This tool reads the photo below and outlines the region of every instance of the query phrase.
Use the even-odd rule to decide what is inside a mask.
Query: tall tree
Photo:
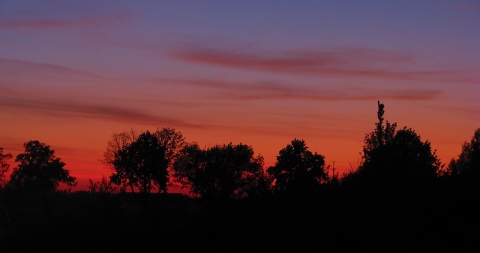
[[[162,189],[166,189],[166,184],[168,180],[168,161],[165,156],[165,147],[161,145],[157,137],[148,131],[140,134],[137,139],[117,152],[114,159],[113,164],[115,172],[110,177],[111,182],[121,186],[124,190],[126,186],[130,187],[131,192],[135,192],[135,189],[138,189],[140,193],[139,199],[142,209],[143,218],[145,219],[149,217],[150,192],[157,187]]]
[[[235,145],[231,143],[227,145],[217,145],[203,150],[195,143],[189,143],[182,148],[178,158],[174,164],[174,176],[184,187],[188,187],[194,195],[213,202],[222,202],[234,199],[248,198],[254,195],[261,194],[267,190],[269,182],[263,170],[263,157],[260,155],[255,156],[253,148],[245,144],[241,144]]]
[[[165,157],[168,162],[168,174],[173,173],[173,165],[177,157],[180,150],[185,144],[185,139],[182,133],[172,128],[166,127],[161,128],[157,128],[154,134],[158,139],[161,146],[165,147]],[[167,185],[173,185],[173,182],[170,182],[170,177],[168,177],[166,185],[159,182],[155,182],[158,187],[158,192],[167,192]]]
[[[22,188],[37,191],[44,193],[56,191],[60,183],[63,183],[70,187],[76,186],[77,182],[75,177],[70,176],[70,171],[64,168],[65,164],[61,159],[56,157],[53,150],[47,145],[36,140],[32,140],[23,144],[25,151],[17,156],[15,160],[19,165],[15,168],[14,168],[8,185],[15,188]]]
[[[363,153],[362,157],[363,161],[359,169],[359,173],[366,174],[371,179],[375,181],[382,181],[386,184],[400,184],[408,182],[427,180],[436,177],[441,165],[440,161],[436,155],[436,151],[431,149],[431,144],[427,141],[422,141],[421,138],[413,129],[405,127],[400,130],[396,131],[396,123],[391,124],[387,121],[385,127],[383,124],[383,113],[384,105],[379,103],[378,115],[379,121],[376,125],[376,130],[366,135],[364,140]]]
[[[294,139],[286,147],[279,151],[279,154],[275,165],[268,168],[267,173],[274,178],[274,187],[275,191],[279,192],[295,194],[307,194],[314,193],[318,190],[320,185],[328,179],[325,169],[325,163],[324,156],[311,152],[306,144],[305,140]]]
[[[111,135],[111,139],[107,141],[107,146],[106,150],[103,155],[104,157],[102,161],[105,165],[113,166],[113,162],[118,151],[129,145],[137,139],[138,137],[137,131],[133,130],[135,129],[130,129],[130,131],[126,132],[114,133]]]
[[[462,150],[457,159],[452,159],[448,167],[448,172],[453,175],[460,174],[470,176],[480,177],[480,128],[475,130],[474,134],[469,142],[464,142],[462,145]]]
[[[386,161],[385,156],[387,155],[383,153],[386,151],[384,147],[387,143],[391,143],[394,137],[396,130],[397,124],[395,123],[391,124],[387,119],[385,125],[383,124],[384,120],[383,116],[384,114],[384,105],[378,101],[378,110],[377,114],[378,120],[375,130],[370,133],[365,135],[364,142],[362,160],[363,158],[363,165],[367,165],[372,170],[376,170],[384,166]]]
[[[167,127],[159,128],[154,132],[152,134],[158,139],[159,145],[164,147],[165,151],[164,157],[168,162],[168,167],[169,174],[172,169],[173,163],[179,151],[185,143],[185,139],[181,132],[177,131],[173,128]],[[129,131],[112,134],[111,139],[107,143],[107,147],[102,162],[107,165],[114,167],[114,163],[115,157],[121,150],[130,145],[137,140],[139,136],[137,131],[133,129]],[[167,188],[170,184],[169,176],[167,178],[167,182],[158,181],[154,181],[155,186],[158,190],[159,193],[166,193],[168,189]]]
[[[6,182],[5,177],[6,179],[6,173],[8,172],[9,168],[10,165],[5,161],[12,158],[12,155],[9,153],[3,153],[3,147],[0,147],[0,187],[2,187],[4,186]]]
[[[157,137],[148,131],[141,133],[137,139],[128,145],[117,151],[113,163],[115,173],[112,174],[110,178],[114,183],[123,187],[129,186],[133,193],[137,189],[144,194],[149,194],[156,185],[162,189],[166,189],[167,176],[168,174],[167,170],[168,162],[165,156],[165,147],[161,145]]]

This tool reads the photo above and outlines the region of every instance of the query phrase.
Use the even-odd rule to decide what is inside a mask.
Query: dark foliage
[[[462,150],[457,159],[452,159],[449,165],[447,173],[451,175],[462,175],[468,177],[480,177],[480,127],[474,133],[470,142],[464,142],[462,145]]]
[[[319,189],[321,184],[327,180],[327,176],[325,170],[324,156],[309,151],[305,141],[298,139],[293,139],[284,149],[280,150],[276,164],[268,168],[267,171],[270,176],[274,178],[274,190],[278,193],[286,193],[296,195],[303,195],[317,192]]]
[[[254,156],[253,148],[244,144],[235,145],[231,143],[227,145],[217,145],[204,150],[200,149],[196,143],[192,143],[187,145],[181,150],[178,158],[174,164],[174,172],[173,176],[183,184],[191,189],[192,193],[206,200],[214,202],[221,202],[255,196],[267,191],[270,183],[266,177],[263,170],[263,157],[259,156]]]
[[[20,168],[64,168],[62,163],[45,144],[34,142],[16,159],[25,165],[14,171],[16,179],[10,184],[15,185],[44,186],[47,190],[41,200],[36,194],[13,187],[0,188],[0,241],[2,252],[46,251],[50,252],[79,251],[147,251],[188,252],[202,251],[217,252],[426,252],[467,252],[480,250],[478,234],[480,206],[479,147],[480,130],[476,131],[470,143],[464,143],[460,157],[450,163],[448,173],[439,173],[441,165],[428,141],[423,141],[412,128],[396,129],[396,124],[384,123],[384,105],[378,102],[378,122],[374,131],[365,136],[361,167],[337,181],[328,179],[323,156],[309,151],[305,141],[296,139],[279,152],[276,164],[263,173],[263,156],[255,156],[252,147],[242,144],[218,145],[204,150],[194,143],[184,143],[182,136],[164,129],[167,136],[174,137],[161,139],[158,134],[144,133],[130,141],[127,134],[112,143],[113,153],[111,163],[121,169],[113,180],[142,189],[139,193],[127,192],[112,185],[113,181],[104,178],[99,182],[90,181],[90,192],[58,192],[55,183],[34,184],[35,180],[49,177],[31,172],[25,175],[35,175],[34,179],[20,180]],[[169,165],[177,182],[192,189],[194,196],[166,193]],[[150,194],[153,185],[165,190],[165,194]],[[179,145],[166,145],[171,140]],[[47,209],[43,208],[46,199],[49,204]],[[143,201],[138,202],[139,195]]]
[[[167,174],[171,173],[172,167],[180,149],[185,145],[185,139],[180,131],[176,131],[174,128],[165,127],[161,128],[157,128],[157,130],[151,134],[156,137],[158,141],[158,145],[164,149],[164,154],[162,155],[167,162]],[[138,142],[139,134],[133,128],[129,131],[112,134],[111,138],[107,143],[107,147],[102,161],[105,165],[110,166],[114,169],[114,163],[116,159],[118,164],[118,154],[130,146],[135,142]],[[174,184],[170,181],[170,177],[166,177],[166,181],[164,183],[163,179],[159,181],[154,181],[155,186],[158,190],[158,193],[167,192],[167,187]],[[130,187],[130,190],[135,190],[133,185],[126,184],[126,181],[119,178],[114,178],[117,182],[120,180],[123,191],[125,187]]]
[[[354,182],[363,190],[369,190],[377,194],[385,195],[389,196],[395,192],[414,189],[428,185],[438,176],[442,165],[436,155],[436,151],[432,151],[429,141],[421,141],[421,138],[413,129],[405,127],[396,131],[396,123],[392,124],[387,121],[383,126],[383,105],[380,104],[378,113],[379,121],[376,125],[376,129],[365,136],[362,158],[362,163],[358,170],[354,172],[341,180],[346,184]]]
[[[71,176],[69,170],[64,169],[65,163],[59,158],[55,157],[54,152],[49,146],[36,140],[35,140],[24,143],[25,152],[17,155],[15,161],[20,163],[16,168],[14,168],[7,186],[13,188],[44,193],[54,191],[55,191],[61,182],[71,187],[76,186],[76,178]]]
[[[0,187],[3,187],[6,182],[5,178],[10,166],[6,161],[12,158],[12,154],[8,153],[3,154],[3,147],[0,147]]]
[[[147,194],[156,187],[166,190],[168,161],[165,156],[165,147],[160,144],[158,138],[148,131],[141,134],[136,140],[120,149],[115,155],[113,162],[115,172],[111,176],[111,181],[122,186],[129,186],[133,193],[137,188],[141,192]]]

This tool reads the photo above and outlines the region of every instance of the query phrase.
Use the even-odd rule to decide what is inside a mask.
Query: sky
[[[251,145],[255,153],[265,158],[265,168],[275,163],[278,152],[295,139],[304,139],[309,150],[324,156],[326,163],[340,174],[355,170],[359,166],[364,137],[376,128],[378,100],[385,105],[384,119],[397,125],[397,129],[405,127],[413,129],[424,141],[428,141],[442,163],[446,164],[460,154],[462,143],[470,140],[480,123],[480,1],[455,0],[355,1],[152,1],[89,0],[75,1],[0,0],[0,146],[14,157],[23,151],[23,142],[38,140],[51,147],[79,183],[73,190],[86,190],[90,179],[97,181],[114,171],[100,162],[112,135],[133,129],[139,132],[167,127],[182,133],[187,142],[195,142],[204,148],[231,143]],[[8,161],[13,169],[14,158]]]

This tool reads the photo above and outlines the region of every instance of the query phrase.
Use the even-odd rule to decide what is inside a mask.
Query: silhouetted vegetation
[[[156,138],[157,140],[155,144],[157,148],[163,149],[163,154],[151,157],[149,160],[156,159],[163,159],[166,163],[166,172],[163,165],[161,166],[156,166],[157,171],[153,171],[150,173],[156,173],[161,170],[163,175],[152,182],[151,189],[155,187],[157,188],[159,193],[163,192],[167,192],[167,185],[172,184],[168,175],[171,171],[175,160],[180,150],[185,144],[185,139],[181,133],[172,128],[163,127],[165,128],[159,128],[152,134],[148,131],[141,134],[146,135],[152,135],[148,138]],[[124,190],[128,186],[133,193],[138,186],[135,182],[138,178],[137,175],[132,175],[131,180],[125,181],[128,177],[120,171],[123,171],[120,159],[121,155],[126,156],[125,152],[129,149],[133,149],[132,145],[134,145],[138,148],[142,148],[146,144],[134,144],[140,141],[139,137],[136,131],[132,129],[128,132],[114,133],[111,138],[107,143],[107,148],[104,154],[103,163],[113,168],[118,172],[111,175],[111,179]],[[126,169],[132,171],[132,170],[128,168]]]
[[[231,143],[227,145],[217,145],[203,150],[195,143],[189,143],[182,149],[173,166],[173,176],[183,185],[189,188],[193,194],[207,201],[214,203],[222,203],[230,200],[247,198],[253,195],[258,195],[267,191],[269,186],[268,180],[263,169],[263,157],[254,155],[253,147],[243,144],[235,145]]]
[[[15,161],[21,163],[15,168],[14,168],[9,181],[7,187],[30,191],[40,192],[42,194],[56,190],[60,183],[64,183],[71,187],[76,186],[76,178],[71,176],[69,170],[64,169],[65,164],[60,158],[56,158],[53,150],[51,150],[49,146],[36,140],[32,140],[24,143],[24,153],[17,155]]]
[[[4,186],[6,181],[5,182],[6,173],[8,172],[9,168],[10,165],[8,164],[7,160],[12,158],[12,154],[8,153],[4,154],[3,151],[3,147],[0,147],[0,187],[2,187]]]
[[[115,184],[120,185],[124,188],[128,186],[133,193],[135,189],[139,189],[140,193],[145,194],[150,194],[151,190],[156,187],[166,189],[168,162],[165,155],[165,147],[160,144],[158,138],[148,131],[140,134],[138,138],[131,143],[118,150],[113,161],[113,167],[116,172],[111,175],[111,179]]]
[[[354,184],[362,191],[369,191],[368,194],[383,200],[402,191],[414,191],[421,187],[427,187],[433,182],[438,175],[442,164],[432,149],[428,141],[422,141],[421,138],[413,129],[405,127],[396,131],[397,122],[392,124],[388,121],[383,126],[384,105],[379,103],[378,116],[379,120],[374,131],[365,135],[362,158],[362,163],[358,169],[343,179],[344,184]]]
[[[289,194],[302,196],[303,195],[319,193],[321,183],[326,182],[328,178],[327,177],[324,166],[325,166],[324,156],[309,151],[305,141],[304,140],[294,139],[290,144],[280,151],[275,165],[268,168],[267,170],[268,174],[274,178],[273,190],[277,193]]]
[[[480,204],[480,129],[476,130],[470,142],[465,142],[457,159],[452,159],[446,171],[428,141],[424,141],[413,129],[405,127],[397,130],[397,124],[384,120],[385,106],[378,101],[377,122],[373,131],[365,135],[360,167],[342,177],[327,176],[324,156],[309,150],[305,140],[295,138],[279,152],[275,165],[265,169],[262,155],[255,155],[253,147],[245,144],[233,144],[217,145],[203,149],[196,143],[185,143],[182,133],[170,128],[162,128],[153,133],[146,131],[137,135],[135,131],[114,134],[107,144],[104,160],[115,172],[109,177],[104,177],[98,182],[90,181],[89,191],[57,191],[58,182],[74,185],[75,179],[63,168],[64,164],[47,145],[34,140],[25,144],[25,152],[16,157],[19,162],[5,188],[0,188],[0,240],[6,252],[83,250],[134,251],[156,250],[189,252],[203,250],[220,252],[281,251],[304,252],[376,251],[385,252],[445,252],[477,251],[480,247],[478,235]],[[168,183],[173,183],[191,190],[192,195],[168,194]],[[0,159],[4,173],[8,168],[7,160],[11,157],[0,149]],[[43,201],[36,195],[37,191],[43,192],[44,200],[48,200],[48,210],[43,208]],[[138,196],[144,196],[145,202],[138,202]],[[158,189],[159,194],[149,193],[154,189]]]
[[[447,173],[451,175],[463,175],[467,176],[480,177],[480,127],[475,132],[470,142],[464,142],[462,146],[462,150],[457,159],[452,159],[450,162]]]

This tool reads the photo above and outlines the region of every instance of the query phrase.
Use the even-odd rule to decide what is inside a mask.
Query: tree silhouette
[[[464,142],[462,145],[462,150],[457,159],[452,159],[449,164],[448,169],[448,173],[453,175],[462,174],[462,175],[478,177],[480,176],[480,127],[474,133],[470,142]]]
[[[158,139],[159,145],[165,149],[164,157],[168,162],[168,171],[172,170],[173,163],[179,151],[185,143],[185,139],[180,131],[176,131],[174,128],[165,127],[161,128],[157,128],[156,132],[151,133]],[[107,148],[104,153],[102,162],[107,165],[113,167],[114,165],[115,156],[123,149],[130,145],[138,139],[138,133],[133,128],[129,131],[112,134],[111,139],[107,143]],[[167,187],[170,183],[169,177],[167,177],[167,181],[158,181],[154,180],[154,186],[158,189],[158,193],[165,193],[168,191]]]
[[[362,159],[364,160],[364,165],[368,163],[368,166],[374,170],[383,167],[386,160],[384,155],[385,149],[382,147],[387,143],[392,142],[396,129],[397,124],[395,123],[391,124],[387,119],[385,126],[383,125],[384,105],[378,101],[378,113],[377,111],[378,120],[375,131],[365,135],[364,142]]]
[[[165,127],[159,128],[153,134],[158,138],[160,145],[165,148],[165,157],[168,162],[168,174],[173,173],[173,164],[177,157],[180,150],[185,144],[185,139],[180,131],[176,131],[174,128]],[[167,185],[174,184],[170,182],[170,177],[167,177],[167,182],[154,182],[157,184],[159,193],[162,192],[167,193]]]
[[[442,165],[436,155],[436,151],[432,151],[429,141],[422,141],[421,138],[413,129],[404,127],[402,130],[396,130],[396,123],[391,124],[387,121],[385,127],[383,124],[383,107],[380,103],[378,115],[379,121],[376,125],[376,130],[366,135],[365,137],[362,156],[363,162],[359,169],[359,173],[367,174],[369,179],[391,186],[401,184],[408,182],[419,181],[435,178]]]
[[[65,164],[60,158],[55,157],[54,150],[51,150],[49,146],[36,140],[32,140],[23,144],[25,151],[17,155],[15,161],[20,163],[18,166],[14,168],[9,181],[6,186],[6,188],[18,190],[28,193],[40,194],[40,199],[46,212],[46,216],[47,220],[51,220],[52,216],[52,211],[51,204],[47,196],[56,191],[60,183],[66,184],[70,188],[77,185],[76,178],[71,176],[69,170],[64,168]]]
[[[123,188],[128,186],[133,193],[137,189],[144,194],[149,194],[155,186],[160,187],[165,189],[167,180],[167,170],[168,162],[165,156],[165,147],[160,144],[158,138],[153,134],[147,131],[140,134],[138,138],[133,142],[125,146],[116,153],[113,162],[115,172],[110,176],[111,181]]]
[[[131,130],[127,132],[113,133],[110,140],[108,140],[106,150],[103,155],[103,159],[102,162],[107,165],[109,166],[113,166],[113,162],[115,159],[115,155],[121,150],[125,147],[129,145],[133,142],[138,138],[138,134],[137,133],[134,129],[129,129]]]
[[[115,154],[115,158],[113,164],[115,172],[110,176],[110,180],[124,189],[127,185],[133,194],[137,188],[140,193],[139,200],[141,205],[143,218],[145,219],[149,218],[150,192],[157,187],[165,189],[168,178],[168,161],[165,156],[165,147],[161,145],[157,137],[148,131],[140,134],[138,138],[133,142],[120,150]]]
[[[5,184],[6,183],[5,178],[10,166],[6,161],[7,160],[12,158],[12,154],[8,153],[4,154],[3,151],[3,147],[0,147],[0,187],[3,187]]]
[[[267,169],[267,173],[274,178],[274,189],[278,192],[285,192],[297,194],[308,194],[317,191],[320,184],[328,179],[325,170],[325,165],[324,156],[309,151],[307,146],[304,140],[294,139],[285,148],[279,151],[276,164]]]
[[[267,190],[269,183],[263,171],[263,157],[259,155],[254,157],[254,152],[252,147],[244,144],[233,145],[232,143],[225,145],[219,145],[203,150],[195,143],[189,143],[182,148],[178,158],[174,164],[174,177],[185,187],[189,187],[193,194],[209,201],[216,203],[236,199],[247,198]]]
[[[20,163],[17,167],[13,169],[10,180],[8,184],[10,187],[36,191],[43,193],[51,192],[56,190],[60,183],[63,183],[70,187],[74,187],[77,183],[76,178],[71,176],[69,170],[64,169],[65,164],[60,158],[56,158],[54,154],[54,150],[51,150],[49,146],[36,140],[32,140],[23,144],[25,151],[16,157],[15,161]]]

